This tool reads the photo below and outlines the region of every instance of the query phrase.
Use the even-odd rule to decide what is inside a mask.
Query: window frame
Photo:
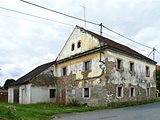
[[[131,97],[135,97],[135,87],[130,87],[129,97],[130,96]],[[132,93],[132,88],[133,90],[133,96]]]
[[[49,89],[49,98],[55,98],[56,96],[56,89]]]
[[[92,60],[88,60],[88,61],[83,62],[83,71],[92,71]]]
[[[123,69],[123,60],[119,58],[117,58],[116,63],[116,68],[119,70]],[[119,66],[119,62],[120,60],[120,64]]]
[[[67,75],[67,67],[63,67],[61,70],[61,76],[63,76]],[[64,71],[65,71],[65,72],[64,73]]]
[[[135,66],[134,62],[131,62],[130,60],[129,66],[129,70],[130,72],[134,72],[135,70]]]
[[[118,86],[116,88],[116,94],[117,98],[123,98],[123,86]],[[119,91],[118,88],[120,88],[121,87],[121,96],[119,96],[119,92],[118,94]]]
[[[151,67],[147,66],[146,65],[145,70],[146,77],[150,77],[150,68]]]
[[[82,97],[86,99],[89,99],[91,96],[91,92],[89,87],[85,87],[84,89],[83,87],[82,93]],[[85,96],[85,89],[88,89],[88,97]]]

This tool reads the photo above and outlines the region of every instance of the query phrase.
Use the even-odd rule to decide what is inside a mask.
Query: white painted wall
[[[38,86],[40,87],[36,86],[31,86],[31,103],[38,103],[51,102],[50,95],[50,89],[55,89],[55,88],[51,86],[47,87],[49,86]]]
[[[14,101],[14,88],[10,87],[8,90],[8,103],[13,103]]]
[[[25,85],[21,85],[19,88],[19,104],[30,104],[31,102],[31,84],[27,84]]]

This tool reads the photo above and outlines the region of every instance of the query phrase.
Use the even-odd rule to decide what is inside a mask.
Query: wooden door
[[[61,92],[61,100],[62,104],[66,104],[66,89],[62,89]]]

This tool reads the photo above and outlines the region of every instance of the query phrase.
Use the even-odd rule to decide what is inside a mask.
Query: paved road
[[[154,104],[141,105],[132,107],[116,109],[104,110],[90,112],[82,113],[65,114],[63,115],[57,117],[59,118],[54,118],[54,120],[160,120],[160,103],[152,103]]]

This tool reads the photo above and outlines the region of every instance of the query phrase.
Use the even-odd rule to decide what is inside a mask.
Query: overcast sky
[[[84,23],[43,9],[38,8],[28,4],[21,2],[18,0],[0,0],[0,66],[0,85],[4,84],[5,80],[11,78],[16,79],[20,77],[33,69],[39,65],[44,63],[49,62],[54,60],[68,38],[75,26],[78,25],[84,27]],[[151,47],[155,47],[159,52],[160,50],[160,8],[160,0],[27,0],[30,2],[61,12],[78,17],[83,19],[83,9],[82,5],[85,5],[86,11],[86,19],[98,23],[102,23],[106,26],[136,41]],[[139,45],[114,34],[107,30],[103,29],[103,35],[112,39],[118,42],[128,46],[147,56],[152,50]],[[14,10],[41,17],[52,20],[53,21],[49,21],[40,19],[25,15],[20,14],[6,10],[1,7]],[[98,32],[100,28],[98,26],[92,25],[87,23],[86,29],[90,30],[94,32]],[[156,53],[156,61],[160,64],[160,54]],[[57,22],[65,23],[66,24],[61,24]],[[152,53],[149,57],[152,58]]]

